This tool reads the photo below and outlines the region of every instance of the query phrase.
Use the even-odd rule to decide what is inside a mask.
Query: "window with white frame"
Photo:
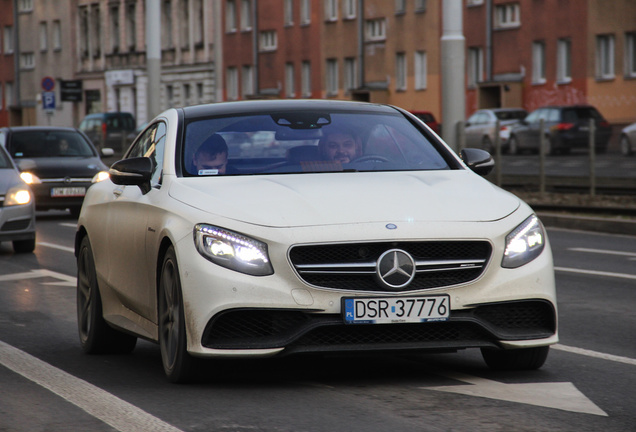
[[[62,47],[62,41],[61,24],[60,20],[54,20],[52,24],[52,46],[54,51],[61,51]]]
[[[173,48],[173,38],[172,34],[173,22],[173,18],[171,7],[172,3],[171,0],[164,0],[162,7],[162,26],[161,30],[162,44],[162,49],[169,49]]]
[[[504,4],[496,5],[494,10],[495,18],[495,27],[500,29],[505,28],[512,28],[520,26],[521,23],[520,18],[520,7],[519,3],[510,3]]]
[[[225,32],[234,32],[237,30],[236,23],[236,16],[237,18],[236,9],[236,0],[226,0],[225,27]]]
[[[277,49],[277,34],[275,30],[268,31],[262,31],[260,34],[260,51],[273,51]]]
[[[310,23],[311,21],[311,0],[301,0],[300,7],[300,21],[301,25],[306,25]]]
[[[180,13],[180,19],[178,25],[180,32],[180,44],[183,49],[187,49],[190,44],[190,0],[181,0],[181,4],[179,5]]]
[[[596,64],[597,78],[602,79],[612,79],[615,75],[614,62],[615,64],[615,44],[614,35],[598,35],[596,39],[597,52],[596,55]]]
[[[546,82],[545,52],[545,43],[542,41],[535,41],[532,45],[532,84],[542,84]]]
[[[344,91],[352,91],[358,87],[357,80],[357,76],[356,59],[352,57],[344,59]]]
[[[252,28],[252,0],[241,0],[241,8],[240,23],[240,27],[242,31],[250,31]]]
[[[244,100],[249,96],[254,94],[254,67],[250,65],[245,65],[242,67],[241,80],[241,95]]]
[[[166,88],[166,108],[170,108],[174,106],[174,87],[171,85],[167,85]]]
[[[626,77],[632,78],[636,78],[636,32],[632,32],[630,33],[626,33],[625,38],[625,73]]]
[[[21,53],[20,56],[20,68],[23,70],[29,70],[34,69],[35,65],[35,58],[34,53],[30,52],[26,52],[28,53]]]
[[[467,0],[467,6],[473,6],[482,5],[484,2],[484,0]]]
[[[111,50],[114,54],[120,51],[120,34],[119,5],[112,5],[109,10],[110,14],[110,30],[111,46]]]
[[[90,21],[91,23],[90,27],[91,31],[90,41],[91,45],[91,52],[92,56],[96,58],[101,56],[102,50],[101,42],[102,38],[101,15],[101,10],[98,5],[91,7],[91,17]]]
[[[205,12],[204,7],[203,0],[194,0],[193,11],[194,16],[193,17],[193,36],[194,40],[193,41],[195,45],[202,45],[204,41],[204,22]]]
[[[338,64],[337,59],[328,59],[326,68],[327,72],[326,77],[326,90],[328,96],[333,96],[337,95],[338,91]]]
[[[480,47],[470,47],[468,51],[468,70],[467,83],[469,87],[476,87],[479,82],[483,81],[484,62],[483,57],[483,49]]]
[[[325,20],[330,21],[336,21],[338,18],[338,0],[324,0],[325,14]]]
[[[407,89],[407,61],[405,53],[396,53],[396,90],[403,91]]]
[[[287,26],[292,26],[293,24],[293,14],[294,16],[293,0],[284,0],[284,24]]]
[[[301,89],[303,97],[311,97],[312,93],[311,82],[311,63],[308,61],[303,61],[301,68]]]
[[[386,21],[383,17],[379,19],[372,19],[366,21],[366,41],[381,41],[386,39]]]
[[[425,51],[416,51],[414,57],[415,81],[415,90],[423,90],[427,88],[427,55]]]
[[[197,83],[196,86],[196,102],[200,104],[205,102],[204,97],[204,84],[202,83]]]
[[[226,75],[226,89],[227,99],[231,101],[238,100],[238,69],[235,67],[228,67]]]
[[[3,52],[6,54],[10,54],[14,52],[13,31],[13,26],[5,26],[3,30]]]
[[[356,8],[358,0],[343,0],[343,18],[348,20],[355,19],[357,15],[357,8]]]
[[[564,38],[557,41],[557,82],[562,83],[567,83],[571,82],[571,43],[570,39]]]
[[[415,0],[415,12],[417,13],[426,12],[427,6],[427,0]]]
[[[31,12],[33,9],[33,0],[19,0],[18,3],[18,11],[23,13],[24,12]]]
[[[136,51],[136,3],[126,3],[126,43],[128,51],[132,52]]]
[[[40,52],[44,52],[48,50],[48,26],[47,22],[41,22],[39,26],[39,40]]]
[[[192,104],[192,92],[191,85],[188,83],[184,83],[183,86],[183,104],[184,106],[188,106]]]
[[[88,58],[89,54],[90,29],[89,22],[89,12],[87,7],[80,7],[78,11],[79,13],[79,42],[80,56],[82,60]]]
[[[289,98],[294,98],[296,94],[295,93],[295,69],[293,63],[287,63],[285,66],[285,96]]]
[[[395,13],[398,14],[404,14],[406,11],[406,0],[395,0]]]

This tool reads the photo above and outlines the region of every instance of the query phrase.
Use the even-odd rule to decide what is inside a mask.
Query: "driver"
[[[217,174],[221,175],[226,174],[228,158],[228,147],[224,139],[219,134],[214,134],[206,139],[197,150],[193,156],[192,162],[193,168],[191,172],[198,175],[204,175]]]
[[[349,163],[362,155],[362,146],[360,138],[351,130],[343,128],[326,130],[319,143],[320,153],[325,160],[334,161],[342,163]]]

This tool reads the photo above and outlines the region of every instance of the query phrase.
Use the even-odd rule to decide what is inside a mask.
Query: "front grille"
[[[430,241],[428,242],[390,242],[296,246],[291,249],[289,255],[292,264],[301,278],[306,282],[317,287],[334,289],[368,291],[387,291],[386,287],[378,282],[376,276],[377,261],[384,252],[391,249],[400,249],[409,253],[415,260],[417,272],[412,282],[400,291],[409,291],[442,287],[466,283],[476,279],[482,274],[491,255],[492,248],[488,241]]]
[[[472,309],[452,311],[449,321],[440,322],[401,324],[344,324],[341,315],[321,314],[291,310],[267,310],[239,309],[226,311],[216,316],[207,325],[202,338],[202,345],[209,348],[224,349],[247,349],[286,348],[284,354],[300,352],[324,351],[411,349],[453,349],[483,346],[494,346],[497,340],[519,340],[547,338],[556,332],[556,311],[550,303],[542,300],[526,301],[501,303],[479,306]]]
[[[30,219],[22,219],[24,220],[9,221],[3,224],[1,228],[0,227],[0,231],[4,232],[7,231],[17,231],[24,230],[28,228],[30,224]]]

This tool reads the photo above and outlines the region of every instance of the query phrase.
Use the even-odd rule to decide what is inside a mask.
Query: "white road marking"
[[[595,358],[617,362],[626,364],[636,366],[636,359],[608,354],[585,349],[558,344],[556,344],[551,346],[551,348],[559,350],[577,354]]]
[[[629,274],[608,272],[591,270],[579,269],[560,267],[554,267],[555,272],[556,271],[584,274],[598,276],[612,277],[614,278],[631,279],[636,280],[636,275]]]
[[[585,248],[569,248],[568,250],[577,252],[594,253],[601,254],[614,255],[632,257],[636,257],[636,252],[628,252],[608,250],[599,249]]]
[[[28,279],[50,277],[61,280],[58,282],[47,282],[43,284],[47,285],[68,286],[76,287],[76,277],[71,276],[45,269],[36,269],[29,272],[4,275],[0,275],[0,282],[5,281],[21,280]]]
[[[541,383],[507,384],[456,372],[442,371],[437,371],[436,374],[467,383],[470,385],[427,387],[422,387],[422,389],[460,394],[532,405],[574,412],[590,414],[601,416],[609,416],[605,412],[588,399],[570,382],[560,383]]]
[[[63,246],[55,244],[44,242],[38,242],[37,245],[39,246],[43,246],[61,250],[68,252],[74,253],[74,248],[68,247]]]
[[[0,364],[54,393],[120,432],[181,432],[181,430],[171,425],[127,402],[87,382],[65,372],[34,357],[29,354],[0,341]]]

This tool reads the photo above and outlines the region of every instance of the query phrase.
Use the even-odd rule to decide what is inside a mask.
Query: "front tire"
[[[77,315],[80,343],[83,350],[86,354],[130,353],[136,345],[137,338],[133,336],[120,332],[110,327],[103,318],[102,304],[97,281],[94,259],[89,239],[86,235],[82,240],[78,256],[77,297]]]
[[[175,252],[173,246],[170,246],[165,255],[162,266],[159,284],[158,302],[159,324],[159,343],[164,371],[169,381],[175,383],[182,383],[190,381],[193,377],[194,359],[187,353],[187,337],[185,325],[185,318],[181,285],[178,266]]]
[[[549,346],[506,350],[500,349],[481,348],[481,352],[484,359],[489,368],[494,370],[507,371],[535,370],[540,368],[546,361],[549,351]]]
[[[12,245],[15,253],[31,253],[34,251],[36,244],[35,238],[31,239],[23,240],[16,240],[12,242]]]

